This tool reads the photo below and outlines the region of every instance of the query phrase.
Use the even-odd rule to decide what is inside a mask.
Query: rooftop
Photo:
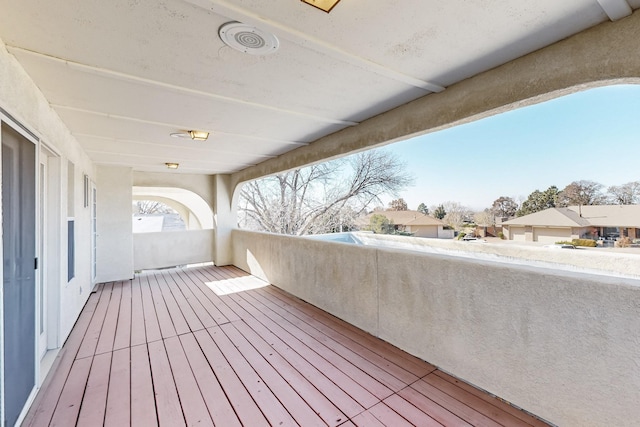
[[[551,208],[503,222],[504,225],[560,226],[580,227],[589,226],[618,227],[640,227],[640,205],[590,205],[586,206],[571,206],[563,208]]]

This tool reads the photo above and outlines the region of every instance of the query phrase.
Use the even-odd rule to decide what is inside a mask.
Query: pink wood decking
[[[546,424],[436,369],[432,366],[308,304],[233,267],[204,267],[146,272],[132,280],[98,285],[84,309],[25,421],[23,426],[196,426],[395,426],[416,425],[541,426]]]

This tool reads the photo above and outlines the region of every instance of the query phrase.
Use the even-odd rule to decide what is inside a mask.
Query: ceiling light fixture
[[[279,41],[276,36],[249,25],[238,22],[227,22],[219,28],[219,37],[225,44],[234,49],[244,53],[255,55],[263,55],[275,52],[279,46]]]
[[[179,163],[176,163],[169,162],[165,163],[166,167],[170,169],[177,169],[179,167]]]
[[[302,0],[303,2],[322,10],[328,13],[331,11],[340,0]]]
[[[204,141],[208,139],[209,134],[210,133],[205,131],[189,130],[190,131],[170,133],[170,136],[176,138],[190,138],[193,140]]]
[[[204,131],[190,130],[188,132],[191,139],[199,141],[204,141],[208,139],[209,133],[209,132]]]

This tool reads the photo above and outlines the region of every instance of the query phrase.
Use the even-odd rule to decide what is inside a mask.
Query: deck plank
[[[176,282],[174,276],[167,274],[163,274],[167,288],[172,295],[191,331],[201,330],[205,328],[195,312],[185,297],[179,285],[179,282]]]
[[[361,343],[361,340],[356,341],[327,326],[310,316],[309,311],[310,305],[306,304],[304,310],[291,306],[292,310],[285,310],[302,321],[311,326],[325,336],[324,340],[329,340],[338,344],[343,348],[347,349],[361,359],[366,361],[371,364],[373,369],[381,369],[389,374],[384,384],[395,391],[399,390],[419,379],[419,377],[407,370],[402,366],[391,361],[391,355],[386,359],[379,354],[374,352]],[[271,299],[271,294],[262,288],[259,293],[267,299]],[[423,373],[421,370],[422,376],[426,375],[429,371],[426,365]]]
[[[229,319],[224,315],[210,297],[215,294],[208,289],[203,289],[196,283],[198,280],[184,270],[181,269],[176,271],[176,273],[198,301],[207,312],[209,316],[213,318],[217,325],[229,323]]]
[[[107,310],[105,314],[105,319],[103,323],[99,338],[96,345],[95,354],[100,354],[112,351],[114,343],[116,332],[118,318],[118,314],[120,309],[122,290],[122,282],[114,282],[112,288]]]
[[[106,409],[104,427],[119,427],[131,425],[130,413],[131,401],[131,368],[130,357],[131,353],[129,348],[125,348],[114,351],[111,360],[111,371],[109,379],[108,392],[106,403]]]
[[[291,415],[265,383],[235,346],[222,331],[219,327],[206,329],[216,344],[220,349],[238,377],[244,386],[258,405],[266,417],[272,425],[296,425],[295,421]]]
[[[142,272],[132,280],[97,285],[54,364],[57,368],[48,377],[23,425],[37,427],[51,425],[90,427],[95,425],[148,427],[189,425],[230,426],[307,425],[354,426],[446,425],[451,426],[542,426],[546,424],[494,397],[437,370],[432,366],[235,267],[204,266],[200,267]]]
[[[140,275],[137,275],[131,283],[131,299],[132,311],[130,333],[130,345],[133,347],[144,344],[147,342],[142,296],[141,285],[141,279]]]
[[[151,293],[148,274],[143,274],[140,278],[140,286],[142,301],[142,307],[144,315],[144,322],[146,338],[146,342],[149,343],[157,341],[162,339],[162,335],[154,301]]]
[[[89,356],[75,361],[72,366],[67,380],[60,396],[55,412],[49,425],[53,427],[64,427],[76,425],[85,389],[88,379],[93,357]]]
[[[276,368],[287,382],[292,385],[307,402],[312,402],[311,405],[328,425],[338,425],[364,409],[346,393],[329,380],[325,375],[297,354],[274,334],[255,321],[248,320],[248,324],[244,322],[235,322],[234,326],[252,343],[265,359],[273,361],[272,365]]]
[[[283,301],[283,307],[288,305],[299,309],[303,309],[306,314],[315,321],[319,322],[335,330],[355,342],[359,343],[368,349],[377,353],[381,356],[411,372],[417,377],[421,377],[429,373],[434,371],[436,367],[400,349],[385,341],[383,341],[364,331],[320,309],[297,298],[274,286],[270,286],[263,289],[275,297]]]
[[[52,418],[59,399],[76,356],[92,317],[100,297],[102,285],[99,285],[94,292],[90,295],[88,300],[65,344],[56,357],[56,359],[35,400],[29,413],[22,424],[25,426],[45,426],[49,424]]]
[[[160,292],[164,300],[177,335],[188,334],[191,330],[187,321],[170,288],[165,275],[157,271],[154,275]]]
[[[349,362],[327,348],[318,343],[313,338],[294,326],[278,315],[264,308],[265,317],[258,320],[279,336],[290,337],[286,342],[314,366],[331,376],[332,380],[362,406],[367,409],[380,400],[372,392],[374,388],[386,397],[392,393],[379,383],[371,383],[369,377]]]
[[[95,426],[103,424],[105,415],[112,353],[108,352],[94,356],[84,394],[77,423],[80,426]]]
[[[131,289],[132,291],[131,280],[122,282],[121,292],[120,309],[118,314],[116,332],[113,345],[113,350],[118,350],[128,348],[131,344],[131,330],[132,322],[131,318],[132,314],[132,300]]]
[[[233,309],[233,305],[229,305],[229,299],[220,296],[213,292],[210,283],[212,280],[211,276],[206,273],[212,270],[203,268],[201,269],[184,269],[185,273],[192,278],[192,279],[198,286],[216,306],[224,316],[228,322],[233,322],[241,319]]]
[[[402,427],[404,426],[409,427],[415,427],[413,424],[401,416],[388,406],[381,402],[366,411],[372,415],[385,426]]]
[[[185,300],[191,308],[205,328],[217,326],[215,319],[210,315],[199,300],[196,295],[194,295],[187,283],[184,282],[177,271],[173,270],[168,273],[176,283],[182,284],[179,288],[183,295]]]
[[[315,394],[311,394],[306,380],[299,381],[299,377],[294,375],[294,371],[286,362],[280,365],[281,372],[277,371],[255,348],[256,343],[252,344],[232,324],[227,324],[220,327],[227,337],[236,347],[247,361],[296,421],[301,426],[324,426],[328,424],[337,425],[335,421],[336,417],[342,419],[344,415],[339,412],[335,406]],[[314,400],[310,400],[310,404],[315,404],[313,410],[297,392],[303,392],[309,399],[317,398]],[[272,353],[266,356],[274,359]],[[294,385],[299,386],[297,391]]]
[[[83,358],[93,356],[95,352],[107,311],[109,305],[113,283],[105,283],[100,294],[100,299],[94,313],[79,349],[76,358]]]
[[[186,334],[179,337],[185,353],[213,421],[215,425],[230,427],[240,427],[241,424],[218,379],[201,350],[193,334]]]
[[[175,381],[168,358],[165,346],[163,340],[148,343],[149,356],[155,396],[159,426],[170,426],[172,427],[185,426],[186,424]]]
[[[443,407],[439,405],[414,389],[410,387],[401,390],[398,395],[418,408],[443,425],[447,426],[464,427],[470,426],[471,425]]]
[[[264,415],[251,396],[249,392],[243,385],[239,377],[237,376],[229,362],[215,343],[207,330],[201,330],[193,334],[202,349],[205,356],[217,377],[236,413],[244,425],[249,426],[268,426],[269,424]]]
[[[402,414],[402,417],[409,421],[412,425],[424,427],[440,427],[442,424],[437,421],[406,400],[401,397],[397,394],[395,394],[384,400],[385,404],[399,414]]]
[[[445,407],[450,411],[470,424],[475,426],[492,427],[497,427],[502,425],[472,408],[460,401],[452,397],[433,386],[423,380],[421,380],[411,385],[412,388],[424,395],[441,406]]]
[[[460,401],[464,401],[467,405],[495,421],[503,425],[518,426],[528,426],[531,425],[492,404],[466,391],[460,387],[447,381],[436,375],[428,375],[422,380],[435,387]]]
[[[165,347],[179,397],[182,409],[187,425],[210,426],[214,425],[208,410],[183,349],[182,345],[178,337],[173,337],[164,340]]]
[[[456,378],[441,371],[435,371],[433,374],[455,385],[479,398],[524,421],[528,424],[537,427],[544,427],[548,425],[536,418],[531,416],[523,411],[495,397],[490,395],[485,392],[470,385]]]
[[[177,334],[173,321],[168,309],[163,295],[159,288],[157,276],[153,274],[148,274],[148,279],[149,287],[155,310],[161,334],[164,339],[171,337],[175,337]]]
[[[332,360],[331,362],[357,381],[379,399],[383,399],[389,396],[396,390],[400,390],[407,385],[343,345],[334,341],[312,326],[292,315],[287,311],[276,305],[271,304],[269,308],[305,335],[305,339],[312,348],[316,348]],[[258,290],[250,295],[257,301],[266,304],[270,304],[268,299],[264,299]]]
[[[143,344],[131,348],[131,426],[154,427],[158,426],[157,413],[154,395],[154,389],[147,345]]]

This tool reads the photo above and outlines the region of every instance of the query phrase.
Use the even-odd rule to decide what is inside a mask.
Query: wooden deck
[[[92,294],[22,426],[194,426],[406,426],[472,425],[491,426],[541,426],[546,424],[436,369],[432,366],[308,304],[233,267],[203,267],[146,272],[129,281],[100,284]]]

